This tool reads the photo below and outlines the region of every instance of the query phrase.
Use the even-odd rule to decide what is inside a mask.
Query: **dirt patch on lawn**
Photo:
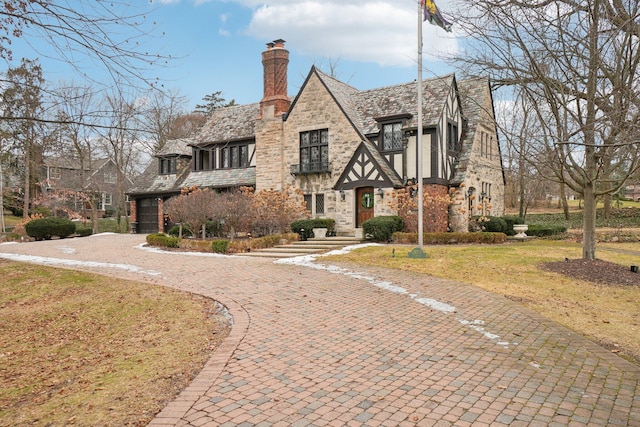
[[[621,285],[640,286],[640,273],[632,272],[630,266],[626,266],[602,260],[566,259],[565,261],[545,263],[541,267],[549,271],[556,272],[575,279],[584,280],[604,285]]]

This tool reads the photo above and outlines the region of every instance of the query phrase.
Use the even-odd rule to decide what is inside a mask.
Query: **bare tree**
[[[135,168],[139,163],[141,131],[137,129],[141,114],[140,105],[140,100],[133,95],[128,96],[122,91],[117,89],[106,95],[103,102],[105,113],[105,117],[101,131],[101,137],[103,149],[109,158],[113,160],[116,168],[116,211],[118,227],[121,223],[121,217],[127,214],[125,194],[129,180],[134,174]]]
[[[146,86],[158,84],[156,80],[150,77],[149,69],[167,62],[170,57],[154,52],[147,52],[141,47],[147,39],[151,37],[155,23],[148,18],[153,11],[148,5],[134,6],[129,4],[104,0],[79,0],[72,5],[67,2],[35,0],[6,0],[0,10],[0,58],[11,59],[13,55],[11,44],[14,39],[21,38],[35,47],[35,42],[49,44],[56,53],[54,58],[74,66],[82,63],[81,58],[85,58],[107,70],[115,82],[142,83]]]
[[[165,93],[152,90],[146,98],[145,111],[142,118],[142,126],[148,136],[143,141],[144,149],[150,154],[154,154],[163,147],[168,139],[175,138],[174,133],[174,124],[180,117],[184,115],[184,108],[186,103],[186,99],[175,91],[168,91]]]
[[[539,129],[537,139],[543,141],[536,158],[552,170],[556,179],[584,198],[583,259],[595,259],[596,200],[603,195],[617,192],[640,166],[640,68],[640,24],[638,20],[640,5],[637,1],[622,1],[594,0],[589,2],[530,0],[481,0],[465,3],[465,10],[459,10],[457,26],[475,38],[463,57],[456,58],[460,65],[472,71],[490,73],[496,86],[518,86],[534,110]]]

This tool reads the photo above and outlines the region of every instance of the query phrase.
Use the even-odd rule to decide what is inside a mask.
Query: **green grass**
[[[510,298],[606,346],[614,346],[631,359],[640,360],[640,286],[605,286],[582,280],[577,280],[542,269],[540,264],[551,261],[561,261],[565,258],[576,259],[581,257],[581,244],[563,241],[533,240],[532,241],[495,245],[459,245],[425,246],[428,259],[410,259],[407,255],[412,246],[400,246],[396,245],[368,247],[343,255],[328,257],[328,260],[351,262],[359,264],[404,270],[453,280],[473,285]],[[640,249],[636,243],[622,246],[611,244],[602,245],[597,253],[598,258],[623,265],[637,264],[640,256]],[[606,248],[618,248],[631,251],[627,253]],[[395,248],[395,258],[391,253]]]

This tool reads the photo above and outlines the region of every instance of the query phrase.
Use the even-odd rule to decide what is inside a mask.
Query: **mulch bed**
[[[542,268],[554,272],[559,273],[572,278],[579,279],[606,285],[623,285],[640,286],[640,273],[632,272],[630,267],[601,260],[567,259],[565,261],[553,262],[542,264]]]

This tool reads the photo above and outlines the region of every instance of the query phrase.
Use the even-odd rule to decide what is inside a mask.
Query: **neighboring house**
[[[638,183],[634,184],[628,185],[624,187],[623,196],[634,201],[639,201],[640,203],[640,183]]]
[[[115,210],[117,206],[117,169],[115,163],[110,159],[99,159],[83,164],[77,159],[58,157],[44,157],[43,162],[39,169],[39,183],[41,194],[56,194],[68,193],[66,199],[67,203],[66,207],[78,213],[86,215],[90,214],[90,208],[82,199],[81,195],[93,194],[97,202],[98,214],[101,218],[107,210]],[[74,197],[73,193],[78,193],[78,197]],[[132,185],[130,181],[126,185]]]
[[[395,191],[417,181],[417,86],[415,82],[363,91],[358,90],[312,67],[299,92],[291,99],[287,93],[287,68],[289,55],[282,40],[275,40],[262,55],[264,70],[264,94],[260,103],[216,109],[194,141],[177,141],[157,154],[157,161],[128,192],[132,200],[131,213],[138,232],[154,232],[163,229],[163,202],[186,187],[225,189],[251,185],[258,191],[264,189],[280,190],[288,186],[295,186],[303,192],[311,216],[335,218],[337,234],[354,235],[364,221],[374,216],[396,214],[389,202]],[[423,81],[422,175],[425,194],[442,197],[457,196],[455,208],[445,212],[436,228],[445,232],[449,227],[466,230],[469,214],[502,215],[504,210],[504,177],[496,129],[490,83],[486,77],[459,81],[451,74]],[[163,160],[177,159],[176,169],[163,169]]]

